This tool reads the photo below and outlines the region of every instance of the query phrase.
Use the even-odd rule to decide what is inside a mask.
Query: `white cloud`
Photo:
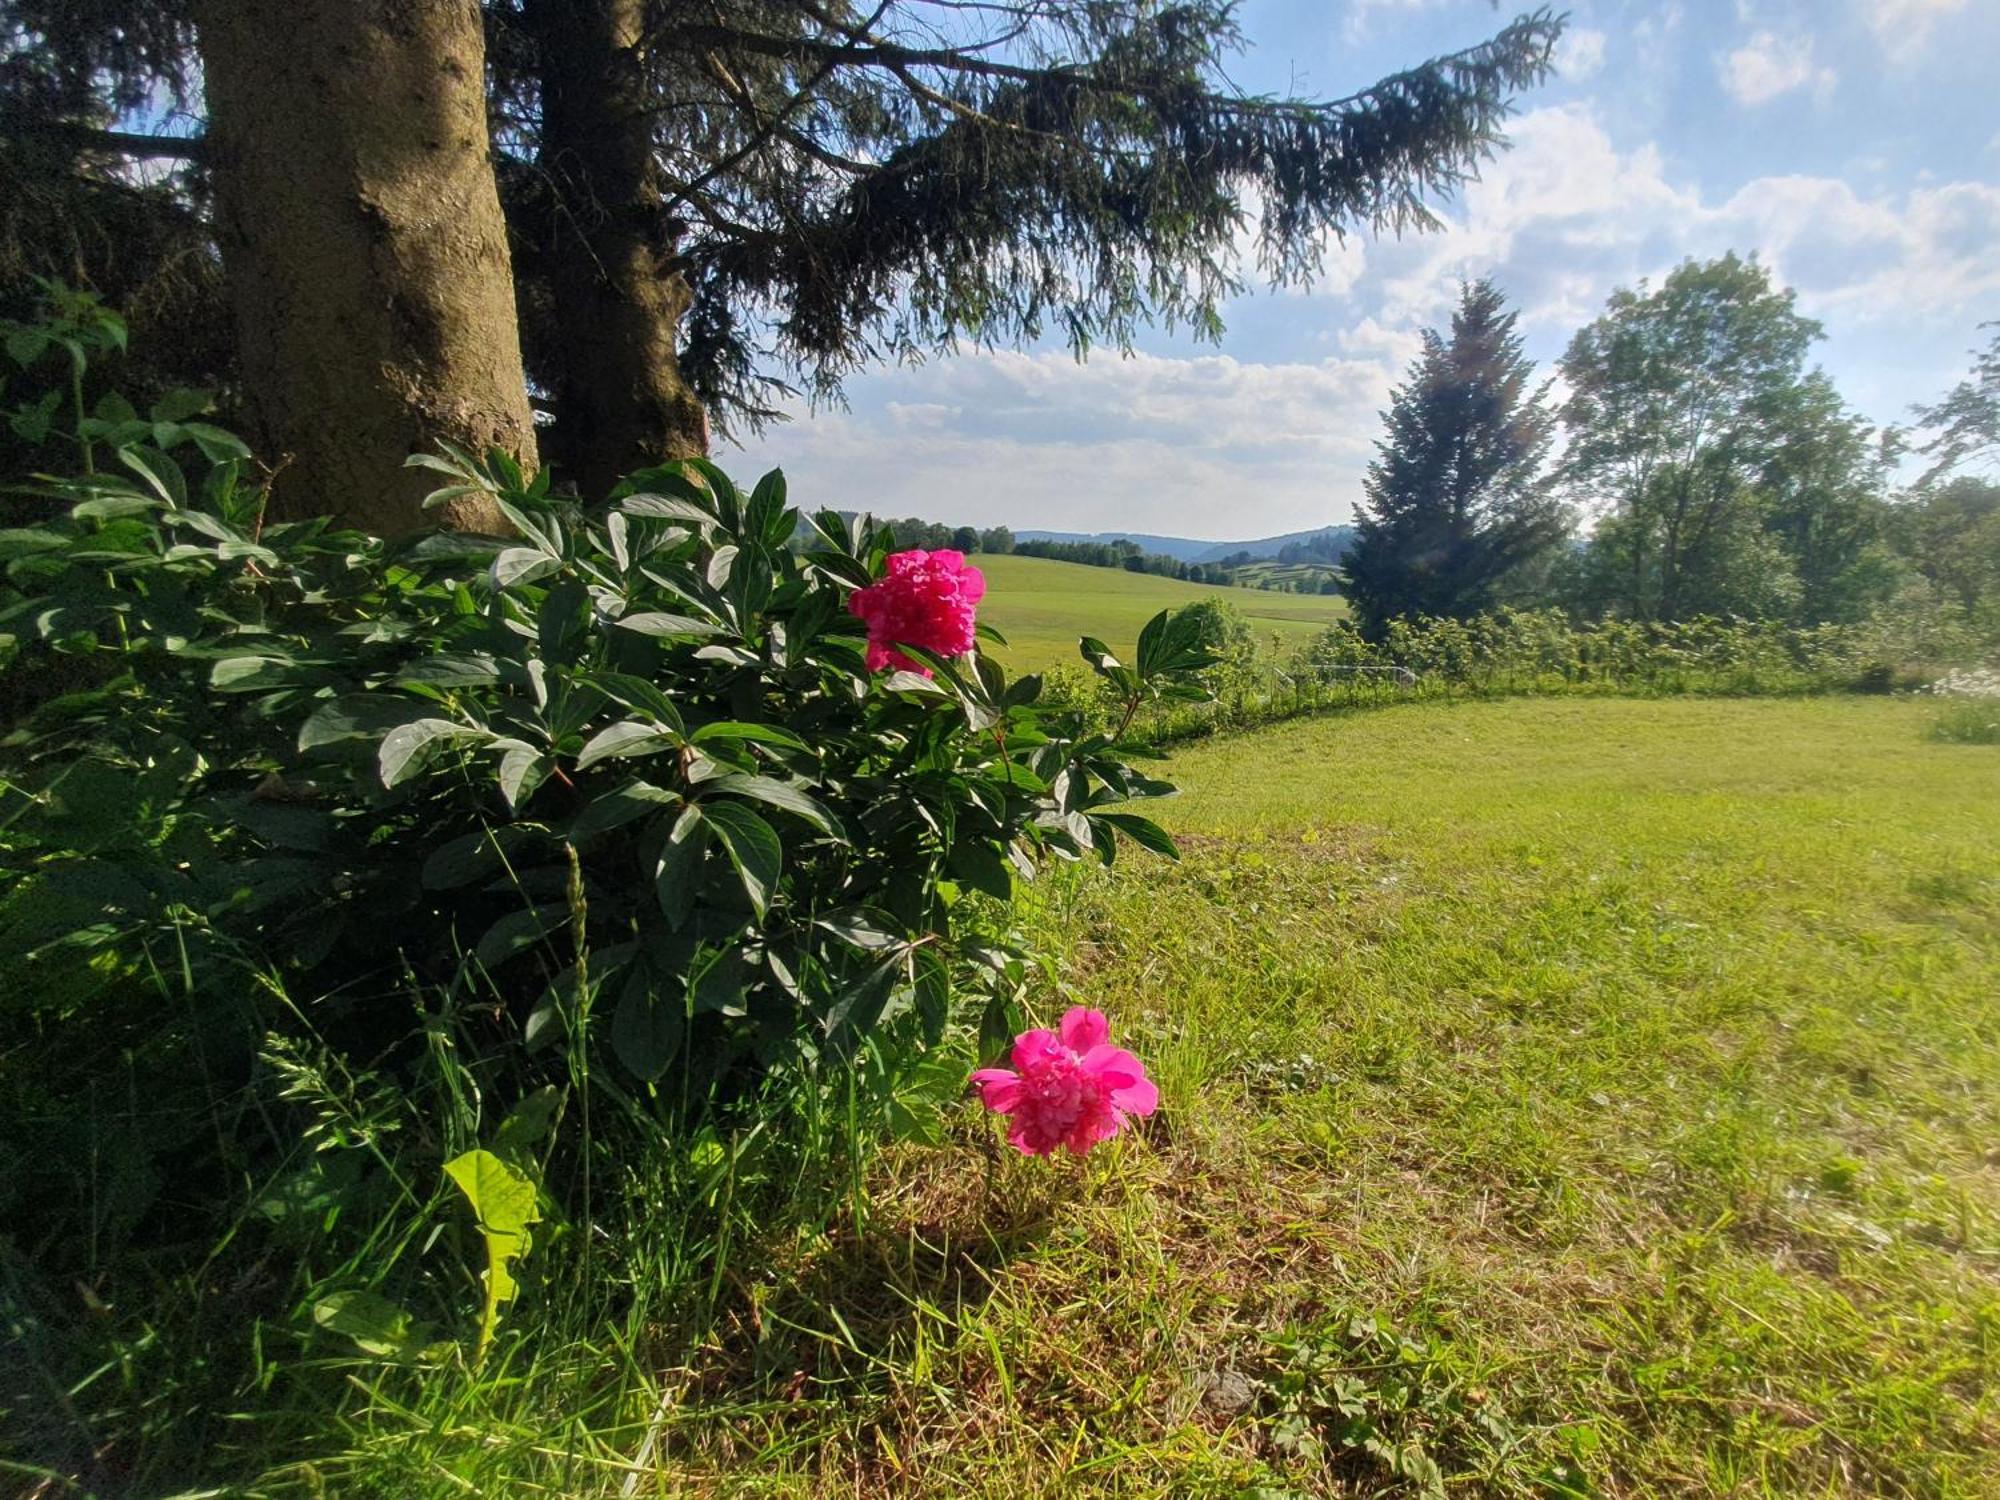
[[[1966,10],[1967,0],[1859,0],[1863,15],[1881,44],[1898,60],[1908,60],[1925,47],[1937,20]]]
[[[1722,84],[1741,105],[1752,106],[1763,104],[1809,83],[1823,96],[1831,91],[1836,77],[1831,69],[1814,67],[1812,38],[1805,36],[1783,36],[1771,31],[1758,31],[1742,46],[1717,59]]]
[[[1955,316],[2000,292],[2000,266],[1990,249],[2000,238],[2000,185],[1976,182],[1931,183],[1868,197],[1839,178],[1794,175],[1757,178],[1719,202],[1670,175],[1660,152],[1651,144],[1620,152],[1589,107],[1574,105],[1528,113],[1510,132],[1515,148],[1498,159],[1449,214],[1449,228],[1437,236],[1374,247],[1372,263],[1382,275],[1365,278],[1358,294],[1379,293],[1381,319],[1391,327],[1433,321],[1448,307],[1458,277],[1493,274],[1533,323],[1569,329],[1595,315],[1612,286],[1663,273],[1684,256],[1757,251],[1783,282],[1797,288],[1806,310],[1890,323],[1915,316]]]
[[[1574,27],[1565,31],[1557,50],[1556,65],[1558,76],[1566,82],[1578,83],[1588,79],[1600,71],[1605,61],[1607,34],[1601,30]]]

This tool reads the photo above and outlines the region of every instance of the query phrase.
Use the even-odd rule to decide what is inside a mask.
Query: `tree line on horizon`
[[[1557,365],[1567,394],[1557,402],[1552,379],[1538,380],[1502,290],[1489,279],[1464,284],[1448,328],[1426,330],[1420,352],[1392,397],[1340,576],[1361,630],[1376,639],[1399,617],[1470,618],[1498,606],[1559,607],[1576,617],[1672,622],[1706,615],[1772,619],[1803,625],[1852,623],[1885,608],[1954,611],[1976,626],[2000,632],[2000,486],[1973,470],[2000,450],[2000,336],[1975,361],[1974,373],[1937,404],[1916,409],[1930,463],[1917,483],[1899,492],[1893,475],[1911,440],[1899,429],[1877,430],[1847,406],[1829,376],[1806,361],[1823,331],[1755,258],[1728,254],[1613,293],[1600,316],[1575,334]]]

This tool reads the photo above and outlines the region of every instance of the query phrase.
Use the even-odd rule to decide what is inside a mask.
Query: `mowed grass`
[[[1278,635],[1287,647],[1305,640],[1345,613],[1345,602],[1333,596],[1294,595],[1256,589],[1195,584],[1143,574],[1023,556],[981,555],[972,560],[984,571],[989,586],[980,617],[1008,637],[1008,648],[990,648],[1011,671],[1039,671],[1058,664],[1078,664],[1077,640],[1086,633],[1103,639],[1114,651],[1130,652],[1144,623],[1161,609],[1182,607],[1208,597],[1222,597],[1244,615],[1259,636]]]
[[[1140,856],[1031,896],[1030,920],[1060,956],[1060,985],[1036,1002],[1043,1020],[1071,1002],[1100,1006],[1160,1079],[1165,1104],[1147,1128],[1084,1161],[1026,1161],[993,1151],[990,1123],[968,1107],[943,1147],[903,1147],[878,1169],[866,1219],[758,1283],[708,1369],[677,1376],[654,1454],[630,1494],[1083,1496],[1425,1494],[1412,1444],[1442,1468],[1445,1495],[1992,1495],[2000,1492],[2000,765],[1992,748],[1926,742],[1921,709],[1900,702],[1841,701],[1530,701],[1401,707],[1208,743],[1173,759],[1182,864]]]

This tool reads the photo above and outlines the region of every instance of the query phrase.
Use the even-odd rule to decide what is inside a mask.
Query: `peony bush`
[[[52,1099],[84,1096],[111,1056],[175,1124],[84,1147],[61,1130],[62,1109],[17,1099],[19,1119],[52,1121],[0,1192],[0,1213],[60,1226],[109,1174],[128,1186],[90,1228],[95,1245],[157,1238],[175,1204],[217,1200],[215,1184],[347,1166],[360,1202],[406,1193],[474,1144],[484,1183],[517,1171],[572,1216],[646,1159],[699,1139],[751,1139],[771,1162],[893,1130],[917,1135],[1018,1032],[1036,960],[1010,933],[1008,897],[1052,863],[1114,859],[1124,843],[1173,854],[1143,807],[1172,788],[1135,768],[1124,745],[981,652],[983,578],[956,553],[905,550],[866,518],[793,509],[777,473],[747,491],[701,460],[650,468],[590,504],[558,494],[499,454],[429,456],[441,499],[475,490],[490,495],[514,534],[382,540],[316,521],[268,521],[240,447],[153,422],[99,428],[97,472],[43,488],[53,518],[0,534],[0,642],[18,722],[0,750],[0,951],[27,1031],[66,1038],[28,1085]],[[1152,1106],[1142,1068],[1071,1023],[1042,1051],[1016,1046],[1018,1142],[1081,1150]],[[1092,640],[1085,660],[1129,705],[1187,692],[1210,660],[1192,620],[1161,615],[1128,663]],[[300,1146],[338,1141],[324,1162]]]

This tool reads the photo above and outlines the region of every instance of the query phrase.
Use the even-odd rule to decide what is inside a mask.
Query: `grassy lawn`
[[[1173,759],[1182,864],[1142,856],[1028,893],[1023,915],[1059,962],[1034,1004],[1040,1020],[1075,1001],[1100,1006],[1161,1082],[1164,1107],[1143,1129],[1082,1161],[1016,1158],[970,1103],[950,1115],[942,1142],[890,1150],[824,1231],[775,1225],[713,1270],[665,1213],[647,1244],[565,1249],[529,1293],[517,1337],[477,1376],[320,1355],[347,1390],[342,1416],[296,1409],[283,1379],[236,1439],[272,1456],[254,1495],[843,1496],[1996,1496],[2000,1483],[2000,754],[1926,740],[1919,705],[1854,698],[1798,701],[1560,700],[1408,705],[1209,742]],[[691,1356],[645,1309],[676,1278],[709,1284],[720,1322]]]
[[[1130,652],[1145,621],[1163,608],[1178,607],[1212,596],[1226,599],[1245,616],[1260,636],[1279,635],[1287,646],[1300,643],[1346,612],[1344,602],[1333,596],[1296,595],[1246,588],[1208,586],[1054,560],[1006,555],[982,555],[973,559],[986,575],[989,588],[980,616],[1007,636],[1011,647],[995,652],[1010,670],[1029,671],[1078,661],[1076,642],[1085,633],[1099,636],[1116,651]]]
[[[951,1144],[887,1163],[867,1230],[758,1289],[740,1334],[767,1378],[754,1399],[687,1393],[661,1438],[669,1461],[637,1493],[1085,1495],[1425,1493],[1416,1442],[1460,1494],[2000,1494],[2000,762],[1990,748],[1928,744],[1910,705],[1850,699],[1800,702],[1525,702],[1400,708],[1208,744],[1175,759],[1184,864],[1144,860],[1045,894],[1035,920],[1059,945],[1068,995],[1105,1009],[1158,1073],[1167,1103],[1143,1135],[1077,1164],[997,1159],[981,1121],[958,1121]]]

